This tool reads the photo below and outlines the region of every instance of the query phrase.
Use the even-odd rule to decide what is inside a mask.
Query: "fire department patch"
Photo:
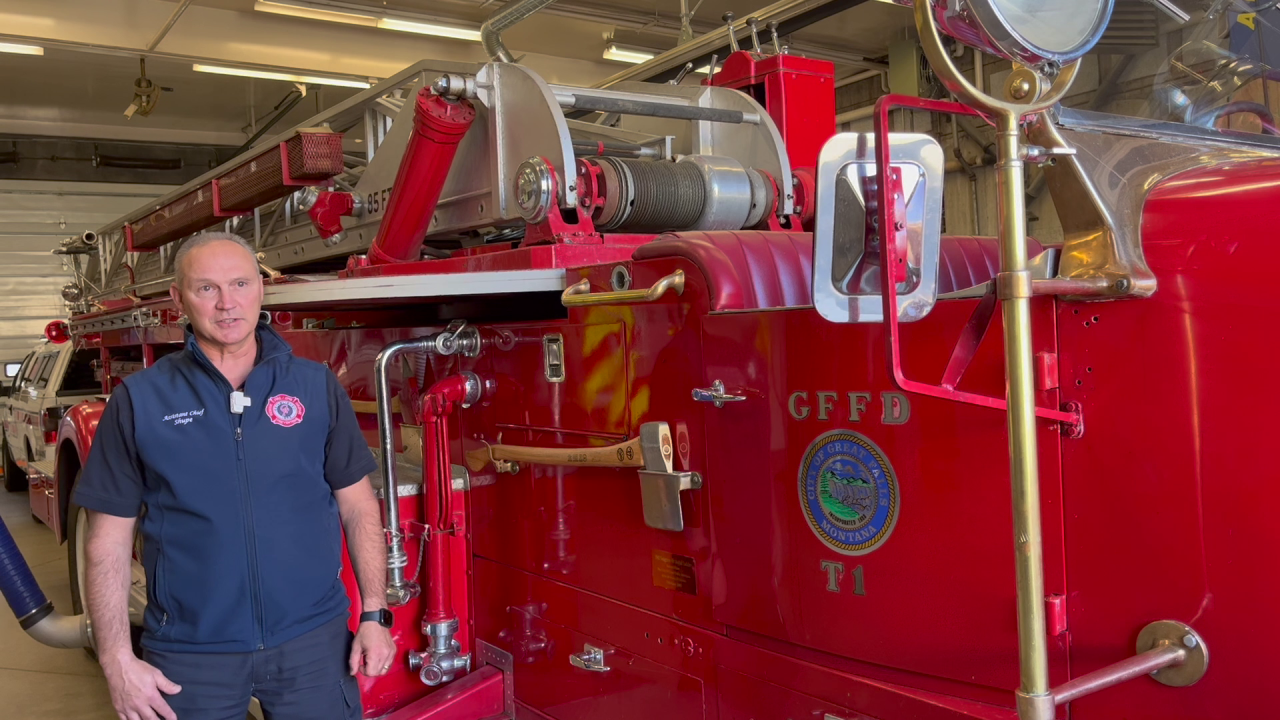
[[[860,433],[838,429],[819,436],[808,448],[799,470],[799,495],[809,526],[823,543],[842,554],[861,555],[873,551],[886,541],[896,524],[899,506],[898,487],[893,469],[878,447]]]
[[[285,427],[291,427],[301,422],[305,414],[305,407],[298,398],[283,394],[279,394],[270,398],[266,404],[266,412],[272,423]]]

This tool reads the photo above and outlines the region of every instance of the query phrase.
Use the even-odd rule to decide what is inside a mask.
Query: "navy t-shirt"
[[[73,502],[86,509],[126,518],[138,517],[142,509],[146,476],[133,435],[133,406],[125,385],[121,384],[112,393],[99,422],[88,459],[73,493]],[[377,469],[377,464],[361,431],[349,398],[334,375],[328,373],[328,400],[331,420],[326,444],[324,470],[325,480],[334,491],[354,484]]]

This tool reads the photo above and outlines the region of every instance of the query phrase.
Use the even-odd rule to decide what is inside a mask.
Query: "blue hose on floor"
[[[18,549],[12,536],[4,522],[0,518],[0,591],[4,596],[15,616],[26,629],[39,622],[53,611],[53,607],[37,583],[26,561]]]

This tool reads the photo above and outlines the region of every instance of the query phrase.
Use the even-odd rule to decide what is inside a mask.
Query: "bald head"
[[[175,279],[170,288],[170,295],[178,309],[187,316],[192,331],[207,354],[213,355],[242,349],[252,342],[262,304],[264,288],[256,256],[242,238],[228,233],[206,233],[193,237],[184,244],[175,257]]]
[[[256,254],[245,239],[233,233],[225,232],[207,232],[193,236],[181,245],[175,257],[175,274],[174,283],[181,288],[191,273],[186,262],[193,251],[217,243],[229,243],[240,248],[249,258],[256,268],[258,262]]]

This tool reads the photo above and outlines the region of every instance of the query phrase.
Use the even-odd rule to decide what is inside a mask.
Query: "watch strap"
[[[374,622],[386,628],[392,627],[392,615],[389,610],[385,609],[362,612],[359,617],[359,623],[370,622]]]

